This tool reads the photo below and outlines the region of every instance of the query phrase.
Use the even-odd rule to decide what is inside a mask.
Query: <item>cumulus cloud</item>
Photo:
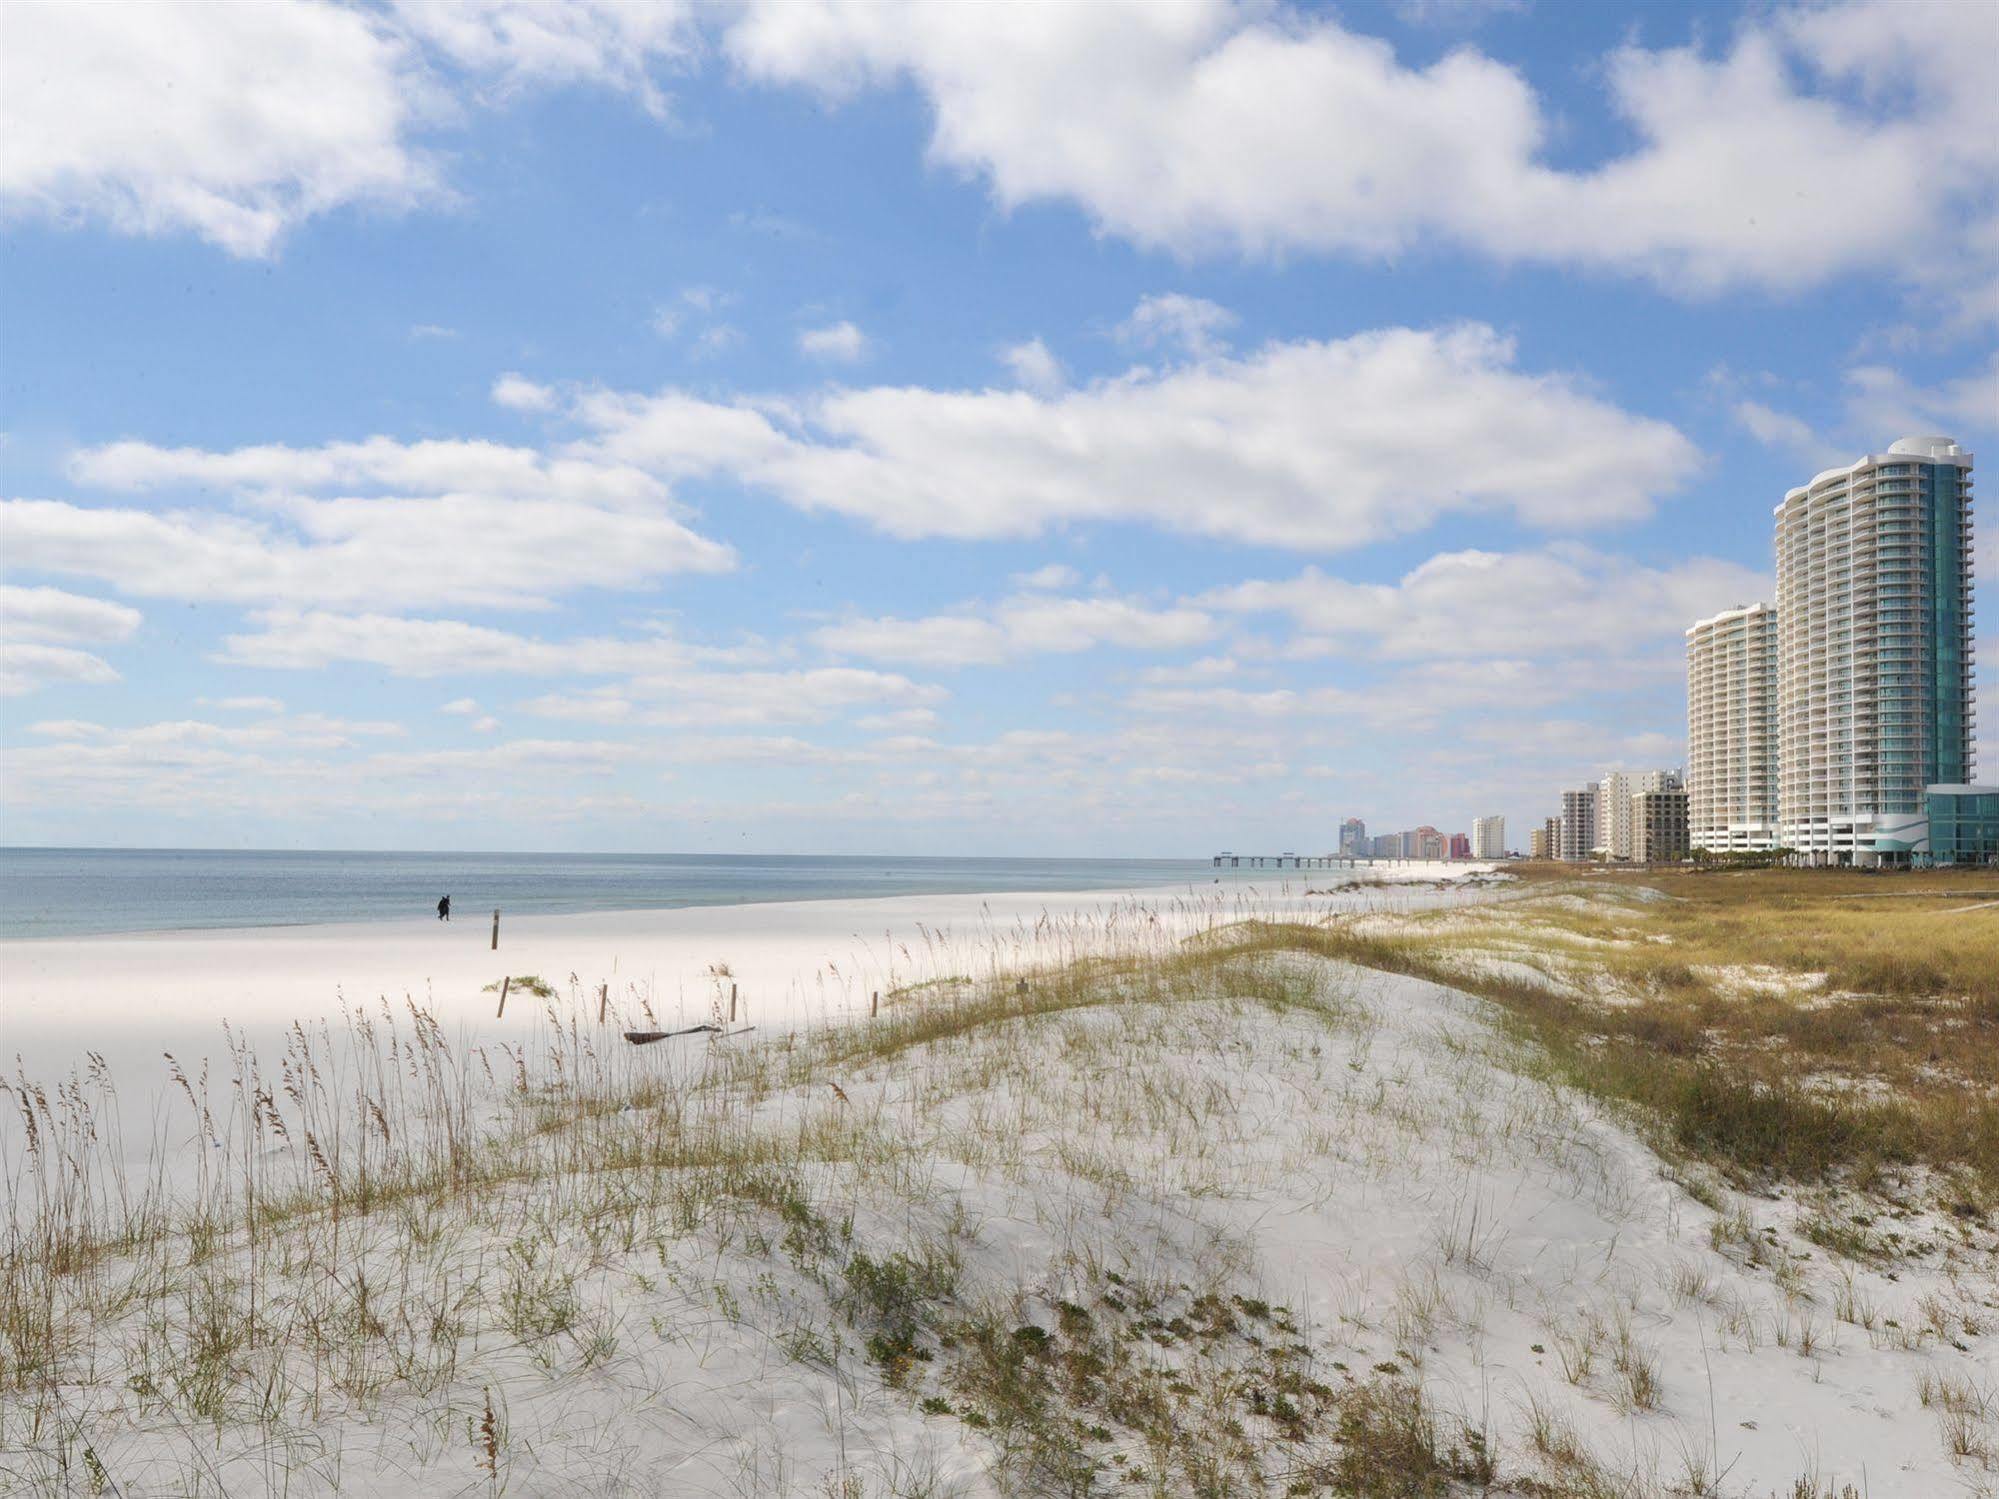
[[[1700,557],[1655,568],[1572,543],[1557,543],[1539,551],[1506,553],[1470,550],[1437,554],[1392,584],[1352,583],[1310,568],[1288,580],[1247,582],[1204,595],[1198,602],[1217,611],[1283,614],[1310,640],[1329,650],[1352,650],[1387,659],[1575,656],[1637,651],[1676,656],[1684,626],[1735,604],[1769,596],[1768,575],[1722,560]]]
[[[1238,320],[1234,313],[1211,301],[1176,293],[1144,297],[1125,321],[1114,331],[1122,342],[1147,349],[1176,348],[1193,358],[1207,358],[1226,350],[1225,334]]]
[[[1835,446],[1810,424],[1796,415],[1778,410],[1758,401],[1743,398],[1732,406],[1732,413],[1738,424],[1763,445],[1785,453],[1814,469],[1823,467],[1833,461]]]
[[[97,222],[131,234],[192,233],[237,256],[268,256],[292,227],[329,211],[354,205],[399,208],[450,200],[451,192],[418,136],[455,116],[460,93],[503,100],[529,87],[584,83],[625,91],[658,117],[669,111],[651,71],[684,58],[696,42],[686,5],[597,0],[396,0],[386,12],[315,0],[267,0],[235,6],[164,0],[129,7],[23,0],[8,7],[6,47],[0,49],[0,202],[11,212]]]
[[[1061,362],[1038,336],[1024,342],[1008,346],[1001,351],[1000,357],[1018,385],[1038,394],[1051,395],[1060,391],[1067,382],[1066,372]]]
[[[128,233],[192,232],[239,256],[267,255],[288,226],[336,207],[360,202],[401,207],[441,193],[435,170],[407,138],[427,98],[424,81],[412,49],[363,12],[318,0],[272,0],[252,5],[212,5],[193,0],[158,0],[138,7],[31,1],[7,7],[5,46],[0,48],[0,199],[12,211],[98,221]]]
[[[798,340],[800,351],[808,357],[831,363],[856,363],[867,355],[870,345],[867,336],[852,321],[841,321],[830,325],[802,331]]]
[[[237,509],[125,508],[42,499],[0,501],[0,533],[14,566],[106,581],[129,595],[213,602],[349,607],[538,607],[576,588],[637,588],[678,572],[724,572],[735,565],[732,550],[689,529],[660,480],[635,468],[478,441],[399,442],[381,437],[311,448],[265,445],[218,451],[123,442],[79,452],[69,466],[80,485],[120,491],[215,491],[241,503]]]
[[[606,462],[668,474],[725,473],[772,491],[801,508],[848,514],[899,537],[1018,538],[1079,521],[1136,521],[1179,533],[1312,550],[1340,550],[1420,529],[1449,514],[1499,514],[1548,528],[1638,519],[1698,467],[1695,447],[1671,425],[1624,411],[1565,376],[1519,370],[1513,343],[1482,324],[1431,330],[1388,328],[1339,340],[1272,343],[1250,355],[1157,371],[1141,369],[1060,395],[891,387],[842,389],[802,404],[752,400],[724,406],[672,389],[650,397],[599,391],[574,408],[597,438],[585,448]]]
[[[55,684],[106,685],[120,680],[120,674],[100,656],[77,647],[81,644],[112,644],[128,638],[143,620],[139,611],[120,604],[52,588],[0,585],[0,696],[19,696]]]
[[[727,664],[734,651],[692,647],[665,635],[549,640],[456,620],[272,609],[252,615],[255,631],[226,636],[219,658],[229,664],[280,670],[314,670],[340,663],[360,663],[411,678],[490,675],[625,679],[602,687],[564,690],[521,705],[524,711],[542,716],[600,723],[813,722],[858,709],[920,707],[943,700],[943,689],[896,674],[844,667],[791,670],[735,669]],[[445,705],[444,712],[478,715],[478,702],[467,697]]]
[[[1790,290],[1855,270],[1893,270],[1919,279],[1962,252],[1942,226],[1991,215],[1999,145],[1988,63],[1999,43],[1999,11],[1938,0],[1878,0],[1778,10],[1746,22],[1719,52],[1624,46],[1606,59],[1600,76],[1632,143],[1598,162],[1550,165],[1551,114],[1520,70],[1463,46],[1427,66],[1407,66],[1385,42],[1347,29],[1336,16],[1218,0],[1073,6],[936,6],[920,0],[853,0],[805,9],[779,0],[752,0],[725,43],[747,76],[839,93],[911,82],[931,104],[932,158],[983,178],[1004,207],[1053,198],[1075,202],[1106,231],[1177,253],[1282,254],[1309,250],[1384,259],[1433,238],[1497,258],[1628,271],[1694,292],[1741,285]],[[1853,183],[1869,183],[1870,211],[1851,212]],[[1940,226],[1937,234],[1908,235],[1910,222]]]
[[[532,381],[516,373],[508,372],[496,379],[491,390],[491,399],[498,405],[521,412],[544,412],[553,409],[556,404],[555,392],[549,387]]]
[[[1894,437],[1937,431],[1968,438],[1972,433],[1989,434],[1999,431],[1999,354],[1995,354],[1979,370],[1929,387],[1915,383],[1899,370],[1879,364],[1861,364],[1846,371],[1846,401],[1849,423],[1858,431],[1875,433],[1868,451],[1880,451]]]
[[[251,604],[291,601],[334,606],[542,607],[558,595],[583,588],[637,589],[678,571],[724,571],[734,562],[730,549],[698,536],[671,516],[573,503],[451,494],[431,499],[293,499],[269,520],[209,510],[149,511],[27,499],[0,502],[0,531],[14,563],[41,571],[96,578],[140,597]]]
[[[1040,654],[1075,653],[1107,645],[1140,650],[1177,649],[1210,639],[1215,629],[1211,616],[1187,607],[1154,609],[1132,600],[1113,598],[1058,598],[1031,594],[1008,599],[990,610],[914,618],[857,619],[820,629],[813,637],[822,647],[837,654],[901,663],[948,667],[998,663]]]
[[[1059,563],[1051,563],[1030,571],[1012,575],[1012,582],[1023,589],[1040,590],[1060,590],[1074,588],[1082,582],[1082,575],[1073,567]]]
[[[394,14],[406,30],[457,65],[494,80],[492,86],[504,93],[534,85],[596,83],[632,94],[650,114],[668,116],[668,102],[651,75],[653,67],[685,58],[699,43],[691,24],[691,6],[674,0],[645,0],[637,5],[619,0],[393,0]]]
[[[71,647],[55,646],[24,641],[0,640],[0,696],[18,696],[55,684],[105,685],[121,680],[120,674],[107,662],[97,655]]]
[[[55,588],[0,585],[0,637],[12,641],[113,643],[128,638],[142,622],[140,611],[114,602],[70,593]]]

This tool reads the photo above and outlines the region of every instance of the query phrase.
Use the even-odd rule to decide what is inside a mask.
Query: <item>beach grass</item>
[[[281,1058],[232,1041],[220,1070],[166,1064],[175,1110],[141,1167],[105,1146],[119,1101],[96,1062],[52,1090],[19,1075],[6,1086],[21,1130],[0,1272],[0,1476],[30,1493],[651,1492],[669,1458],[699,1493],[1584,1495],[1718,1492],[1718,1443],[1681,1434],[1641,1461],[1604,1432],[1699,1411],[1655,1331],[1674,1307],[1742,1358],[1776,1345],[1816,1363],[1842,1329],[1911,1362],[1910,1395],[1968,1483],[1999,1473],[1999,1401],[1987,1380],[1931,1360],[1983,1345],[1995,1292],[1974,1235],[1990,1232],[1990,1124],[1979,1061],[1941,1081],[1914,1063],[1918,1015],[1981,1035],[1976,930],[1934,957],[1942,988],[1858,996],[1864,1021],[1808,1019],[1822,987],[1732,993],[1726,969],[1778,963],[1782,926],[1752,895],[1726,897],[1746,933],[1734,955],[1703,938],[1688,895],[1530,881],[1502,902],[1430,915],[1215,923],[1189,939],[1142,920],[1062,934],[1059,960],[890,989],[873,1018],[785,1034],[628,1048],[589,992],[546,993],[528,1038],[466,1048],[411,1000],[294,1028]],[[1590,1099],[1653,1140],[1698,1231],[1669,1268],[1604,1280],[1511,1261],[1523,1225],[1491,1182],[1523,1156],[1621,1236],[1647,1186],[1601,1154]],[[1268,1203],[1309,1204],[1355,1183],[1384,1219],[1409,1218],[1390,1276],[1357,1275],[1330,1324],[1306,1318],[1261,1260]],[[1482,1350],[1510,1317],[1548,1382],[1503,1412],[1442,1378],[1448,1347]],[[1773,1187],[1837,1184],[1856,1198],[1811,1197],[1781,1232],[1755,1207]],[[816,1410],[813,1440],[749,1416],[753,1390]],[[1867,1095],[1810,1085],[1835,1064],[1873,1082]],[[1917,1223],[1944,1246],[1920,1265],[1897,1235]],[[1895,1207],[1935,1192],[1943,1217]],[[1424,995],[1414,978],[1482,996]],[[1839,1494],[1806,1473],[1795,1494]]]

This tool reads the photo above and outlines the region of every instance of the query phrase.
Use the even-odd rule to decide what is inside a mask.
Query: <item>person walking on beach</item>
[[[440,899],[437,906],[438,918],[442,921],[448,922],[450,918],[450,898],[448,894]]]

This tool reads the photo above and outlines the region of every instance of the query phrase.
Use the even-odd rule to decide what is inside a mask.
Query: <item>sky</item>
[[[1569,783],[1685,758],[1684,627],[1770,590],[1770,510],[1791,486],[1915,432],[1999,447],[1999,4],[1584,5],[1544,0],[1396,0],[1334,7],[1199,0],[982,7],[911,0],[438,0],[92,5],[4,0],[0,42],[0,843],[66,845],[1160,856],[1331,848],[1349,815],[1379,831],[1503,814],[1516,847]],[[1984,778],[1999,762],[1999,631],[1981,614]],[[1990,598],[1999,522],[1987,522],[1977,562]]]

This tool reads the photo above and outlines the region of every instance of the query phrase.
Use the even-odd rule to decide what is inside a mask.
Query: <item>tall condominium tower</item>
[[[1356,817],[1349,817],[1342,822],[1339,833],[1338,850],[1341,856],[1365,856],[1370,851],[1364,821]]]
[[[1935,783],[1965,784],[1971,777],[1971,456],[1946,437],[1911,437],[1792,490],[1775,510],[1781,767],[1779,838],[1809,864],[1903,863],[1928,854],[1925,789]]]
[[[1767,850],[1777,846],[1779,778],[1777,613],[1770,605],[1760,603],[1737,607],[1698,622],[1684,632],[1687,658],[1689,839],[1691,846],[1717,853]]]
[[[1642,793],[1679,789],[1679,775],[1667,769],[1641,772],[1611,771],[1598,783],[1596,845],[1612,860],[1630,860],[1637,856],[1633,798]]]
[[[1481,859],[1493,859],[1505,857],[1505,818],[1499,814],[1477,818],[1474,823],[1471,841],[1473,857]]]
[[[1590,860],[1596,847],[1598,792],[1598,783],[1592,782],[1582,788],[1562,791],[1562,810],[1559,844],[1554,856],[1565,862],[1581,862]]]

